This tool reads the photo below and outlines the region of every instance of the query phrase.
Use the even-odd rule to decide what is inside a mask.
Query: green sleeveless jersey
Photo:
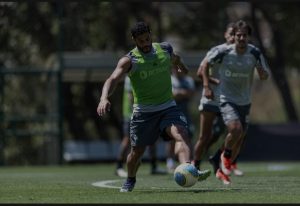
[[[171,70],[170,72],[171,64],[171,59],[169,54],[161,48],[161,46],[157,43],[153,43],[154,55],[146,55],[142,53],[136,48],[131,50],[131,54],[136,60],[131,62],[135,65],[135,69],[130,71],[128,75],[130,79],[134,98],[134,103],[144,105],[158,105],[173,99],[172,91],[171,78]]]

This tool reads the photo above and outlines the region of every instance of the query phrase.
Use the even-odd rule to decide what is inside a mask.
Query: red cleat
[[[229,158],[224,157],[224,151],[221,156],[221,162],[220,167],[223,173],[228,176],[229,175],[231,174],[231,159]]]
[[[237,168],[237,164],[235,163],[231,165],[231,170],[233,171],[234,175],[239,176],[243,176],[244,172],[243,174],[243,171],[242,171]]]
[[[221,169],[218,169],[216,173],[216,177],[223,182],[224,185],[227,185],[231,184],[230,178],[228,176],[223,173]]]

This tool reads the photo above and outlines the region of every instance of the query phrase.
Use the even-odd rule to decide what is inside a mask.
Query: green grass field
[[[212,175],[205,182],[199,182],[191,188],[180,188],[173,180],[172,175],[149,175],[150,167],[148,163],[144,163],[141,167],[138,174],[136,186],[133,192],[129,193],[120,193],[119,189],[124,180],[114,175],[115,164],[101,164],[54,166],[43,167],[39,166],[33,167],[4,167],[0,168],[0,203],[116,203],[215,203],[300,203],[300,162],[256,162],[246,163],[242,162],[238,165],[245,172],[245,176],[241,177],[232,176],[232,185],[226,187]],[[203,169],[212,169],[208,163],[204,162]]]

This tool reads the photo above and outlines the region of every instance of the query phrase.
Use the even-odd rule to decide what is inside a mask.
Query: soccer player
[[[176,68],[172,68],[172,73],[171,77],[172,85],[172,92],[177,105],[179,107],[186,117],[188,124],[188,147],[189,145],[191,152],[192,150],[192,139],[194,132],[194,126],[191,119],[189,112],[188,105],[189,107],[189,102],[195,93],[195,83],[193,79],[193,78],[186,74],[178,71]],[[174,141],[170,141],[170,142],[167,146],[167,162],[166,162],[169,173],[173,173],[176,163],[175,165],[175,160],[176,158],[174,154]]]
[[[233,30],[234,34],[234,44],[216,49],[207,56],[208,65],[212,66],[212,70],[215,70],[214,64],[219,64],[218,70],[219,72],[219,93],[217,98],[219,98],[221,114],[227,129],[227,134],[224,143],[224,150],[221,155],[220,169],[216,172],[216,177],[223,181],[224,184],[230,184],[229,176],[231,172],[232,161],[237,157],[248,127],[251,104],[251,94],[252,84],[255,68],[261,80],[266,80],[269,75],[269,69],[262,54],[258,48],[248,43],[251,32],[251,27],[244,21],[240,20],[234,24]],[[207,99],[214,99],[215,95],[209,84],[209,72],[208,67],[204,67],[202,72],[204,94]],[[222,177],[227,177],[226,182]]]
[[[130,79],[126,76],[124,83],[123,98],[122,106],[123,118],[123,134],[124,134],[120,145],[118,154],[117,158],[116,173],[119,177],[127,177],[127,173],[123,166],[123,164],[125,161],[128,154],[128,152],[130,145],[129,133],[130,121],[131,116],[133,108],[133,97],[132,90],[130,82]],[[157,163],[156,150],[156,144],[149,146],[148,150],[149,150],[151,169],[150,173],[154,175],[157,174],[167,174],[167,172],[158,167]]]
[[[173,139],[176,141],[175,146],[175,153],[177,154],[180,163],[190,162],[190,150],[187,144],[188,133],[187,130],[187,122],[185,116],[178,108],[172,94],[171,75],[170,69],[174,66],[181,72],[187,73],[189,71],[182,62],[180,57],[173,52],[172,46],[167,43],[153,43],[149,26],[144,22],[138,22],[131,30],[132,38],[136,45],[128,54],[120,59],[115,69],[108,79],[105,81],[99,103],[97,109],[97,113],[101,116],[105,115],[110,109],[111,104],[108,97],[112,94],[118,83],[127,74],[130,79],[133,92],[134,102],[132,116],[130,122],[130,132],[131,150],[127,157],[127,162],[128,176],[119,192],[131,192],[135,186],[136,180],[136,176],[142,156],[147,146],[155,143],[159,136],[169,139]],[[210,170],[205,171],[199,171],[199,180],[205,180],[210,174]]]
[[[225,126],[222,119],[219,107],[219,100],[218,96],[219,92],[219,80],[218,67],[219,65],[215,64],[211,74],[209,83],[214,92],[215,99],[208,99],[204,94],[204,90],[203,88],[202,95],[199,106],[200,116],[200,132],[199,137],[194,147],[194,158],[193,162],[195,166],[199,169],[204,153],[207,152],[211,145],[216,142],[225,130]],[[234,23],[229,23],[226,28],[224,35],[226,42],[213,48],[209,50],[205,57],[200,64],[197,72],[197,76],[202,80],[202,72],[204,67],[209,67],[207,60],[207,56],[212,52],[217,49],[222,48],[234,43],[234,35],[233,31]],[[219,162],[222,151],[220,148],[215,154],[215,155],[209,158],[209,162],[213,165],[215,175],[219,167]],[[238,175],[242,175],[244,173],[237,168],[236,159],[233,168],[234,174]]]

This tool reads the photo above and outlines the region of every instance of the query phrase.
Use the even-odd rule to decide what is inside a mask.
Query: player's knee
[[[135,159],[139,159],[143,154],[145,150],[145,148],[143,147],[132,147],[130,154],[131,158]]]
[[[231,133],[233,136],[233,137],[237,138],[241,138],[243,133],[243,131],[241,127],[235,127],[231,129]]]
[[[185,139],[188,138],[188,134],[189,136],[188,132],[187,128],[186,128],[182,126],[177,126],[177,130],[179,135],[183,138]]]
[[[228,125],[228,129],[229,133],[231,133],[233,137],[234,137],[238,138],[242,136],[243,132],[243,129],[241,123],[238,121],[234,121]]]
[[[175,144],[175,153],[177,153],[177,154],[181,152],[189,152],[189,148],[187,144],[182,140],[177,140]]]
[[[175,141],[180,141],[182,140],[187,141],[188,137],[188,132],[187,128],[184,127],[180,125],[173,125],[167,129],[167,131],[170,137],[171,136],[174,140],[175,138]]]

